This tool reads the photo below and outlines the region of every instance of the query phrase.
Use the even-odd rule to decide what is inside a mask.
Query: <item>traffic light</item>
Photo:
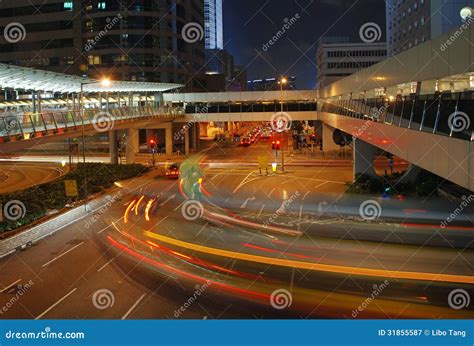
[[[275,146],[276,150],[280,150],[280,141],[276,141]]]

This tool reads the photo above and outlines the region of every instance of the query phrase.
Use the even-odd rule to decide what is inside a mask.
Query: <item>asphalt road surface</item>
[[[191,174],[183,174],[183,180],[168,180],[155,173],[123,183],[110,193],[119,195],[113,204],[104,202],[103,208],[65,227],[60,231],[25,250],[0,260],[0,307],[0,318],[166,318],[319,318],[328,317],[351,318],[470,318],[474,316],[472,307],[453,309],[449,295],[455,290],[462,290],[472,296],[473,278],[472,224],[460,224],[442,229],[435,224],[416,223],[420,214],[435,217],[447,208],[443,201],[379,201],[390,220],[367,221],[354,217],[350,207],[352,202],[358,211],[359,201],[345,200],[344,190],[351,177],[351,166],[321,162],[290,166],[285,174],[260,175],[257,168],[249,164],[269,150],[265,143],[246,148],[225,148],[207,151],[200,167],[190,163]],[[197,207],[198,217],[189,208],[191,202]]]

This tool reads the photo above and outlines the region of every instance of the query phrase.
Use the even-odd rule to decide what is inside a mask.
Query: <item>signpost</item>
[[[69,197],[77,197],[78,195],[77,181],[75,180],[66,180],[64,181],[65,185],[66,196]]]

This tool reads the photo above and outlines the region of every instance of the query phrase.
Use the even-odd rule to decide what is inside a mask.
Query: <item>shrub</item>
[[[10,201],[19,201],[25,206],[26,212],[25,216],[17,221],[10,221],[4,218],[0,225],[0,233],[7,232],[29,224],[45,216],[48,210],[63,209],[67,203],[72,201],[72,198],[65,196],[64,180],[77,180],[79,200],[84,200],[86,193],[84,183],[87,177],[87,194],[89,195],[97,193],[111,187],[117,181],[129,179],[145,173],[149,170],[147,167],[137,164],[125,165],[113,165],[98,163],[88,163],[86,164],[79,164],[74,170],[57,180],[23,190],[7,194],[0,195],[0,204],[3,206]]]

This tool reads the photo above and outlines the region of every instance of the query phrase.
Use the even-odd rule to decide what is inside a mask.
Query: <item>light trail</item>
[[[360,275],[365,276],[401,279],[416,280],[470,284],[474,284],[474,276],[455,275],[447,274],[437,274],[431,273],[394,271],[366,268],[362,268],[313,263],[275,258],[239,253],[231,251],[213,248],[186,242],[156,234],[145,230],[144,235],[157,240],[173,245],[187,249],[218,256],[234,259],[238,259],[250,262],[254,262],[285,267],[295,268],[351,275]]]

